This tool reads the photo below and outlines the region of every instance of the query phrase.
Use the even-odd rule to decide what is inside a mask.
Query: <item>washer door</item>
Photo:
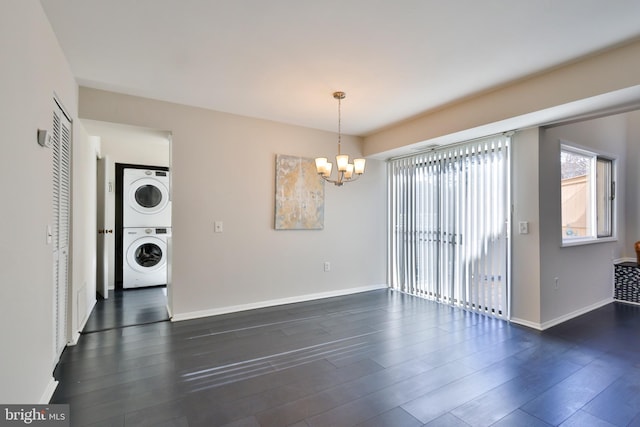
[[[128,195],[128,202],[131,207],[142,214],[147,214],[151,215],[160,212],[167,207],[169,200],[169,195],[167,187],[161,182],[152,178],[142,178],[133,182],[130,187]]]
[[[134,241],[129,247],[127,251],[127,261],[129,266],[134,270],[143,273],[148,273],[153,272],[165,267],[166,263],[166,242],[156,237],[149,236],[145,236]]]

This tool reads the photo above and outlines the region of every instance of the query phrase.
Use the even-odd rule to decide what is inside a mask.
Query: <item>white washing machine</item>
[[[171,202],[169,198],[169,171],[124,168],[123,173],[123,227],[171,227]]]
[[[171,228],[124,228],[123,233],[123,289],[148,286],[163,285],[167,284],[167,241],[171,234]]]

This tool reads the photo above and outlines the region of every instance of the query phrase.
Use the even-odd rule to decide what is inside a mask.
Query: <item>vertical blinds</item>
[[[508,233],[509,205],[509,137],[501,135],[388,162],[390,223],[389,278],[392,287],[401,291],[472,310],[500,317],[508,317],[507,301],[509,256]]]

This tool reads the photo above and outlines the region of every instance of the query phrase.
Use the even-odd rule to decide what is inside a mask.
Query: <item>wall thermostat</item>
[[[51,148],[52,146],[52,140],[49,131],[45,130],[39,129],[37,134],[38,144],[42,146],[47,148]]]

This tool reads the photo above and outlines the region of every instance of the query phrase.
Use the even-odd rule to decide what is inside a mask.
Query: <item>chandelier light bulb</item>
[[[336,162],[338,170],[338,171],[343,172],[347,170],[347,168],[349,157],[348,155],[337,155],[336,158]]]
[[[360,175],[364,173],[366,160],[363,158],[357,158],[359,159],[354,159],[354,164],[353,162],[354,168],[354,172],[358,175]]]

